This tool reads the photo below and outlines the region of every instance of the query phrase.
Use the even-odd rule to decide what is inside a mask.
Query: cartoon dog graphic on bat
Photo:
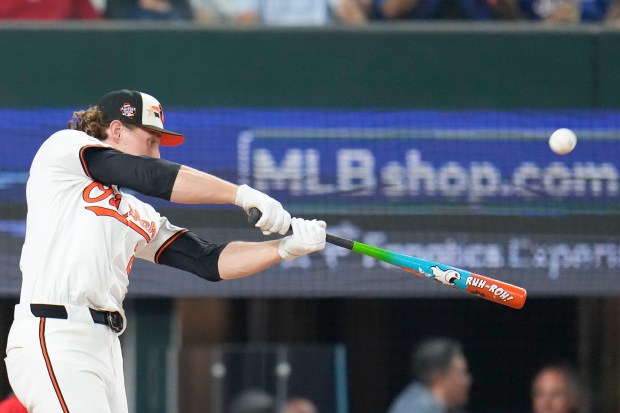
[[[454,286],[456,280],[460,280],[461,276],[459,272],[455,270],[449,269],[451,270],[443,270],[437,266],[432,266],[431,269],[434,280],[442,284],[447,285]]]

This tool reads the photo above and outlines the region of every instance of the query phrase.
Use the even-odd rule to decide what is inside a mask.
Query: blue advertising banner
[[[265,110],[177,110],[167,111],[167,128],[186,133],[188,139],[182,147],[162,148],[162,157],[204,170],[234,182],[245,183],[270,194],[298,212],[337,213],[353,206],[358,214],[555,214],[578,213],[596,214],[617,213],[620,190],[618,181],[620,170],[620,111],[463,111],[451,112],[423,111]],[[23,203],[29,163],[46,136],[65,126],[72,110],[41,109],[29,111],[0,110],[0,134],[4,146],[0,160],[0,203]],[[550,134],[559,127],[573,128],[579,138],[576,150],[561,157],[550,150],[547,141]]]
[[[541,215],[545,217],[569,214],[600,215],[604,222],[617,220],[620,191],[620,111],[453,111],[401,111],[176,109],[166,112],[167,128],[187,134],[187,141],[179,147],[161,148],[163,157],[266,192],[283,202],[289,211],[310,216],[331,215],[329,232],[387,249],[467,269],[525,287],[533,295],[618,294],[617,274],[620,267],[620,240],[616,233],[580,232],[554,227],[516,231],[514,226],[451,230],[448,226],[418,234],[415,227],[398,227],[399,215],[438,214],[463,216],[463,220],[475,221],[474,215],[506,215],[492,222],[512,222],[515,216]],[[191,275],[139,262],[131,281],[134,295],[287,296],[459,296],[457,292],[425,281],[377,261],[331,245],[318,254],[270,268],[260,280],[249,279],[233,284],[209,284]],[[16,294],[20,286],[19,258],[24,239],[25,187],[32,158],[46,137],[65,126],[73,111],[60,109],[0,110],[0,212],[8,212],[0,217],[0,266],[3,270],[0,295]],[[184,223],[206,239],[224,242],[236,239],[263,240],[261,233],[219,222],[215,226],[193,221]],[[560,127],[572,128],[579,138],[576,149],[562,157],[549,150],[548,137]],[[180,208],[206,208],[202,206],[186,206],[150,199],[156,208],[179,208],[165,211],[180,216],[212,215]],[[347,222],[348,216],[364,217],[361,222]],[[303,270],[303,275],[291,277],[295,269]],[[560,219],[573,222],[577,215]],[[586,224],[570,227],[584,229]]]
[[[486,233],[440,232],[417,232],[406,227],[401,230],[370,230],[348,220],[329,220],[330,233],[400,253],[435,261],[471,271],[525,288],[530,296],[617,296],[620,292],[618,277],[620,269],[620,236],[599,235]],[[135,261],[130,278],[130,292],[131,296],[293,297],[329,297],[340,296],[363,297],[473,297],[453,288],[448,288],[434,281],[413,275],[394,266],[334,245],[328,244],[325,250],[271,267],[263,272],[260,277],[250,277],[232,282],[210,283],[187,272],[140,260]],[[21,284],[19,261],[25,233],[24,222],[0,222],[0,266],[2,273],[0,280],[0,297],[18,294]],[[265,239],[260,232],[249,228],[220,228],[192,226],[192,231],[206,239],[259,241]]]

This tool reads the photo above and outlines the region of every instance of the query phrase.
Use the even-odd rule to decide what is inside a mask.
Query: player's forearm
[[[234,204],[238,186],[209,174],[194,169],[186,166],[182,166],[179,171],[172,190],[170,201],[178,203],[189,204]]]
[[[93,180],[109,185],[115,185],[128,188],[146,195],[152,196],[178,203],[191,204],[234,204],[240,206],[248,213],[252,207],[260,210],[264,217],[255,224],[264,232],[284,234],[288,231],[291,219],[290,215],[279,202],[265,194],[246,185],[239,186],[198,170],[172,162],[147,156],[133,156],[108,147],[95,146],[93,147],[84,147],[82,154],[84,169]]]
[[[261,271],[277,263],[283,261],[278,251],[280,240],[269,241],[256,243],[242,242],[233,242],[227,245],[220,253],[218,264],[219,274],[222,279],[228,279],[243,278]]]

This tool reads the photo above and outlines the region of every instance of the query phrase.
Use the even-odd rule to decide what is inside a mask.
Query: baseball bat
[[[355,241],[343,238],[330,234],[326,234],[326,241],[331,244],[363,254],[398,267],[408,272],[423,278],[432,279],[441,284],[452,287],[470,294],[476,295],[490,301],[516,309],[520,309],[524,306],[527,296],[526,290],[520,287],[482,275],[477,274],[441,263],[403,254]],[[248,219],[250,224],[255,225],[262,215],[258,209],[251,208]]]

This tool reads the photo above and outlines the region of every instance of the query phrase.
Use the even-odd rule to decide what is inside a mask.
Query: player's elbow
[[[239,277],[235,277],[233,274],[229,274],[223,273],[224,274],[220,274],[220,279],[223,280],[231,280]]]
[[[232,280],[247,277],[254,274],[259,271],[256,270],[237,267],[237,266],[233,267],[225,265],[223,269],[221,265],[218,272],[221,280]]]
[[[197,268],[192,272],[196,275],[208,281],[215,282],[220,281],[226,278],[220,275],[218,270],[213,268],[209,266],[204,266],[206,267],[201,267]]]

